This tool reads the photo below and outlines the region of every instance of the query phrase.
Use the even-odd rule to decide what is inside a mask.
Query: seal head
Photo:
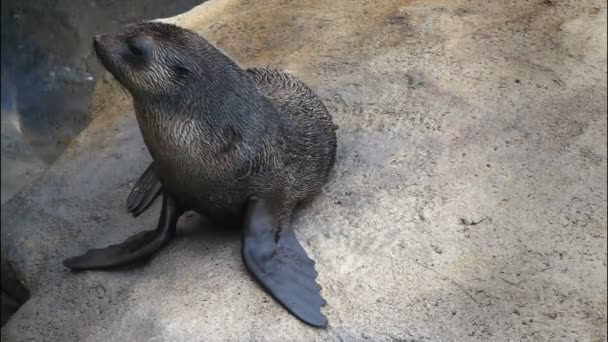
[[[180,86],[193,85],[197,81],[187,82],[190,76],[203,73],[215,74],[214,68],[205,68],[213,62],[205,63],[196,63],[209,47],[208,43],[192,32],[187,30],[180,29],[176,26],[158,23],[130,24],[123,31],[94,36],[94,51],[105,68],[123,85],[131,92],[139,94],[161,94],[170,95],[179,91]]]

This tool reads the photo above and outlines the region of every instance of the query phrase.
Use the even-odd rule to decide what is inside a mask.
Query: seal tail
[[[142,232],[131,237],[119,244],[113,245],[100,249],[92,249],[88,251],[83,255],[69,258],[63,261],[63,265],[74,270],[101,269],[111,268],[125,266],[148,258],[167,244],[175,234],[177,221],[181,213],[178,209],[176,204],[170,196],[164,194],[163,199],[163,206],[157,228],[155,230]]]

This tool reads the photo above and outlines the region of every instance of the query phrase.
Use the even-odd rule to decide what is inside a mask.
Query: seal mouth
[[[93,39],[93,44],[94,50],[97,56],[99,57],[100,54],[102,49],[101,46],[101,37],[100,35],[96,35]]]
[[[104,34],[102,35],[96,35],[93,39],[93,48],[98,59],[104,68],[108,71],[122,84],[125,79],[123,74],[125,72],[123,63],[120,56],[121,47],[121,43],[119,38],[110,34]]]
[[[102,35],[96,35],[93,39],[93,47],[96,55],[102,64],[106,69],[110,69],[110,64],[108,50],[105,45],[104,43],[105,37]]]

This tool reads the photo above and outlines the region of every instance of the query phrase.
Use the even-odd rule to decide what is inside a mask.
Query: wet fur
[[[317,96],[303,83],[291,75],[268,68],[243,69],[197,34],[172,25],[157,23],[140,23],[119,33],[109,45],[144,37],[141,45],[150,49],[150,59],[142,63],[130,63],[124,48],[118,47],[109,52],[96,49],[101,60],[107,68],[132,94],[138,122],[145,142],[153,158],[163,186],[172,193],[183,208],[195,210],[220,224],[237,224],[241,222],[246,202],[253,194],[269,197],[282,204],[282,222],[286,223],[294,207],[318,193],[327,180],[335,160],[336,137],[329,113]]]

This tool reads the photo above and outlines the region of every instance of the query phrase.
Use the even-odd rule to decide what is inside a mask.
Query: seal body
[[[127,26],[121,31],[96,37],[94,41],[95,50],[102,64],[132,94],[137,120],[145,143],[154,161],[139,179],[127,201],[129,210],[135,214],[144,210],[158,193],[163,193],[163,205],[156,230],[140,233],[119,244],[100,249],[89,250],[86,254],[65,260],[64,265],[73,269],[98,269],[122,266],[149,257],[168,243],[175,234],[177,220],[184,211],[194,210],[220,225],[243,227],[242,256],[246,267],[264,288],[294,315],[310,325],[324,327],[328,322],[319,310],[325,303],[315,279],[317,275],[313,262],[299,243],[289,224],[290,216],[297,205],[312,198],[327,181],[335,161],[337,143],[334,126],[326,108],[312,90],[294,76],[269,68],[243,69],[199,35],[173,25],[148,22]]]
[[[293,210],[294,206],[316,194],[326,182],[335,160],[336,138],[331,118],[324,105],[307,86],[292,76],[272,69],[258,68],[246,71],[237,70],[238,79],[226,86],[244,93],[239,95],[249,100],[244,101],[237,95],[224,100],[213,94],[217,89],[210,89],[208,94],[198,94],[202,97],[185,103],[180,98],[134,98],[136,112],[144,140],[153,158],[164,187],[174,193],[179,203],[195,210],[218,224],[233,224],[239,222],[242,217],[245,202],[252,194],[269,194],[283,202],[286,216]],[[207,106],[221,109],[208,110]]]

